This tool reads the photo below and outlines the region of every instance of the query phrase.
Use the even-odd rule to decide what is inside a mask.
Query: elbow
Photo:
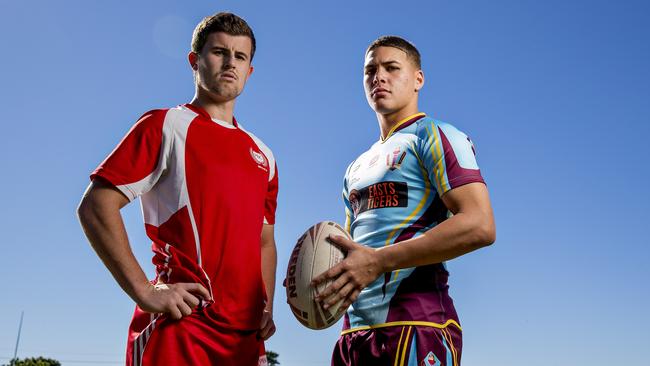
[[[87,194],[81,200],[76,210],[77,217],[83,228],[90,220],[93,215],[93,211],[92,204],[91,200]]]
[[[496,230],[495,225],[493,220],[486,220],[479,223],[474,227],[473,234],[473,238],[472,242],[474,243],[475,249],[483,248],[492,244],[496,241]]]
[[[480,235],[479,233],[479,238],[481,246],[482,247],[488,246],[492,244],[496,241],[496,228],[494,223],[491,219],[491,221],[482,225],[479,229]]]
[[[494,223],[487,228],[484,229],[483,238],[484,246],[488,246],[493,244],[496,240],[496,229]]]

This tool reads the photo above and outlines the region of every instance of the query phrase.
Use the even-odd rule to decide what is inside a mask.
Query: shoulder
[[[136,123],[136,126],[140,125],[144,128],[161,127],[164,125],[174,125],[178,122],[183,122],[190,123],[197,115],[197,113],[181,105],[173,108],[155,109],[147,111],[140,117]]]
[[[429,117],[425,117],[418,121],[417,120],[416,134],[420,139],[431,143],[439,141],[459,141],[457,142],[468,140],[467,135],[450,123],[438,120]]]
[[[158,126],[162,126],[163,123],[168,110],[169,109],[154,109],[146,112],[141,115],[137,121],[135,125],[144,128]]]
[[[355,160],[351,161],[348,165],[345,171],[345,178],[347,178],[348,177],[353,166],[357,160],[356,158]]]

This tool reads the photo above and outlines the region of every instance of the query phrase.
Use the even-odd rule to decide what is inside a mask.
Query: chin
[[[371,108],[377,113],[384,114],[388,114],[394,111],[394,109],[390,106],[384,103],[378,102],[379,103],[375,102],[371,104]]]
[[[219,87],[221,88],[213,89],[212,91],[215,95],[219,96],[219,99],[230,100],[235,99],[241,92],[241,91],[234,88],[227,88]]]

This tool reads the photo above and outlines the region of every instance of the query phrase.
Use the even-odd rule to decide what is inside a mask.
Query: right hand
[[[154,285],[148,282],[147,287],[142,291],[136,304],[144,311],[154,313],[168,313],[172,319],[178,320],[185,316],[191,315],[193,310],[203,301],[212,301],[209,291],[205,287],[198,283],[185,283],[165,284],[163,283]]]

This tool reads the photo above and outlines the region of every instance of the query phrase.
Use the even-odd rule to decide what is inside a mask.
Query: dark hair
[[[209,35],[213,33],[220,32],[235,36],[246,36],[250,38],[252,47],[250,57],[252,61],[256,47],[256,41],[252,30],[245,20],[232,13],[226,12],[221,12],[210,16],[205,17],[196,27],[193,33],[191,48],[192,52],[200,53],[204,46]]]
[[[370,44],[366,51],[366,55],[371,51],[379,47],[391,47],[399,49],[406,53],[408,58],[411,59],[418,68],[421,68],[421,59],[420,54],[416,47],[410,42],[398,36],[389,35],[380,37],[374,41]]]

